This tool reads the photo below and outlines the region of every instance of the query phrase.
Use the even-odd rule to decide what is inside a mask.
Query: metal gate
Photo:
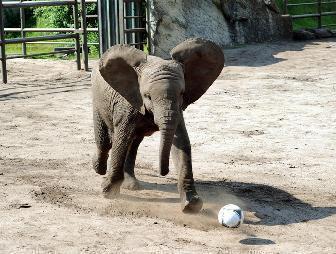
[[[7,83],[7,74],[6,63],[8,59],[21,58],[36,56],[57,54],[62,53],[76,53],[77,69],[81,69],[80,48],[81,46],[80,41],[82,38],[82,49],[83,53],[84,69],[88,71],[88,55],[86,17],[86,4],[85,0],[60,0],[56,1],[54,0],[48,1],[44,0],[38,1],[29,1],[25,0],[15,1],[8,1],[0,0],[0,54],[2,78],[3,83]],[[24,20],[24,8],[37,7],[49,7],[52,6],[73,6],[73,16],[74,28],[26,28]],[[26,45],[28,43],[39,43],[44,42],[51,43],[50,41],[60,40],[61,39],[74,39],[75,48],[65,49],[49,52],[34,54],[27,54]],[[21,28],[4,28],[4,21],[3,23],[4,11],[7,8],[19,8],[20,10]],[[6,45],[11,44],[22,44],[22,55],[11,55],[7,56],[6,51]],[[26,37],[26,32],[63,32],[61,34]],[[21,32],[21,37],[12,39],[5,38],[5,32],[12,32]],[[81,22],[79,21],[79,15],[81,18]],[[80,4],[80,10],[77,8]],[[80,22],[82,27],[78,26]]]
[[[139,49],[147,51],[150,51],[149,32],[148,8],[145,0],[98,0],[98,9],[100,37],[100,53],[105,52],[110,47],[117,44],[128,44],[134,46]]]
[[[87,28],[86,15],[86,4],[93,3],[98,3],[98,15],[88,15],[88,18],[98,18],[100,54],[104,53],[109,47],[118,44],[128,44],[145,51],[150,52],[149,27],[148,10],[147,1],[143,0],[52,0],[48,1],[44,0],[35,1],[23,0],[8,2],[4,0],[0,0],[0,57],[3,83],[7,83],[7,74],[6,63],[7,59],[63,53],[76,53],[77,69],[81,69],[80,46],[82,45],[84,69],[88,71],[88,46],[87,31],[97,32],[97,28]],[[67,6],[73,6],[74,28],[25,28],[23,8],[33,7],[50,6]],[[58,40],[60,39],[74,39],[74,48],[36,54],[27,54],[26,47],[26,43],[56,43],[52,40]],[[4,8],[20,8],[21,28],[5,28],[2,21]],[[6,56],[6,44],[22,43],[22,55],[16,55]],[[64,34],[49,35],[45,36],[26,37],[26,32],[63,32]],[[5,39],[5,32],[21,32],[21,38],[9,39]],[[77,9],[80,4],[80,10]],[[65,42],[68,44],[73,42]]]

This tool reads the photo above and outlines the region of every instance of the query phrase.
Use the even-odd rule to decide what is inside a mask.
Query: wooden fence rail
[[[290,14],[289,12],[289,8],[295,7],[306,6],[316,6],[316,13],[303,14],[295,15],[291,15],[291,18],[294,19],[313,18],[317,18],[317,28],[320,28],[330,26],[336,26],[336,24],[333,24],[323,25],[322,18],[324,16],[332,16],[336,15],[336,9],[335,11],[323,12],[323,6],[331,4],[335,4],[336,2],[335,0],[329,1],[316,0],[315,2],[294,3],[289,3],[289,1],[288,0],[284,0],[284,14]]]

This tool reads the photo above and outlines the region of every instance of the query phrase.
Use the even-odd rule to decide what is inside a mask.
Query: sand
[[[103,179],[92,170],[91,157],[95,150],[91,112],[90,73],[76,70],[76,63],[69,61],[33,60],[25,59],[8,61],[9,83],[0,85],[0,253],[7,253],[230,253],[336,253],[336,91],[336,39],[302,43],[284,42],[250,45],[225,51],[226,65],[220,77],[203,97],[184,112],[192,147],[194,174],[198,190],[205,203],[200,215],[185,215],[181,212],[176,186],[176,171],[172,168],[168,177],[160,177],[158,171],[158,155],[159,133],[147,138],[140,146],[136,164],[136,174],[141,181],[142,191],[122,191],[121,198],[112,200],[103,198],[100,185]],[[245,223],[237,229],[228,229],[217,224],[216,217],[219,207],[232,202],[242,207],[246,215]]]

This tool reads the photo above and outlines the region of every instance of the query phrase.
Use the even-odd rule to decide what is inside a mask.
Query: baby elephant
[[[127,45],[117,45],[110,48],[101,58],[97,67],[92,73],[93,111],[95,137],[97,148],[97,153],[93,159],[93,166],[95,171],[102,175],[106,174],[109,149],[111,150],[110,167],[107,178],[103,183],[103,193],[109,196],[119,194],[121,184],[131,189],[137,189],[138,183],[133,172],[138,148],[144,137],[152,135],[156,131],[160,131],[161,135],[159,161],[160,159],[160,173],[163,177],[169,173],[169,157],[171,151],[174,164],[179,173],[178,188],[180,195],[183,212],[198,212],[202,207],[202,201],[195,190],[191,159],[191,147],[183,116],[183,110],[202,96],[216,79],[224,66],[224,56],[222,50],[214,43],[204,39],[197,38],[187,40],[175,47],[171,52],[171,59],[167,60],[153,56],[148,56],[143,52]]]

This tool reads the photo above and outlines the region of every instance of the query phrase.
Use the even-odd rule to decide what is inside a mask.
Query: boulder
[[[297,30],[293,31],[293,40],[309,40],[314,39],[316,38],[314,33],[309,31],[305,29],[299,29],[301,30]]]
[[[291,21],[290,17],[281,15],[279,10],[273,0],[152,0],[149,7],[150,23],[150,35],[152,43],[151,53],[163,57],[169,57],[169,52],[174,46],[188,38],[193,37],[201,37],[212,40],[220,46],[224,46],[254,42],[260,42],[274,40],[291,37]]]
[[[323,28],[319,28],[317,29],[313,29],[313,31],[312,31],[318,39],[319,38],[328,38],[333,37],[333,32],[331,30]]]
[[[264,0],[264,2],[267,7],[268,8],[272,11],[278,14],[281,13],[281,12],[276,3],[274,2],[276,1],[270,0]]]
[[[335,35],[331,30],[323,28],[319,28],[315,29],[302,29],[293,31],[293,39],[296,40],[308,40],[325,38],[329,38],[335,36]]]

